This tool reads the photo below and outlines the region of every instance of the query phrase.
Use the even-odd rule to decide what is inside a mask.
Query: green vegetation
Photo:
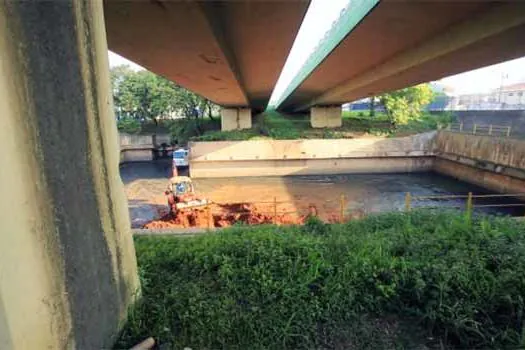
[[[394,127],[386,114],[377,112],[373,118],[367,117],[368,112],[343,111],[343,126],[339,128],[327,129],[315,129],[310,127],[309,115],[301,115],[287,116],[275,111],[263,113],[255,118],[254,125],[251,129],[222,132],[218,130],[210,130],[200,134],[196,132],[187,138],[196,141],[248,140],[261,138],[282,139],[309,139],[352,138],[368,134],[394,137],[408,135],[433,130],[452,122],[452,115],[448,112],[434,113],[423,112],[417,117],[411,119],[405,124]],[[179,134],[175,133],[173,137],[177,138]],[[220,125],[216,124],[219,130]]]
[[[142,126],[140,122],[138,120],[130,118],[123,118],[117,121],[117,126],[118,130],[125,133],[134,134],[139,134],[142,130]]]
[[[255,117],[252,129],[220,132],[219,108],[209,101],[159,76],[147,71],[133,71],[127,66],[119,66],[111,69],[111,80],[116,114],[119,118],[117,123],[119,130],[132,134],[143,133],[168,132],[172,134],[173,141],[179,144],[184,144],[191,140],[199,141],[246,140],[261,138],[280,139],[351,138],[368,134],[390,136],[401,136],[436,129],[445,120],[450,121],[450,116],[437,116],[422,112],[422,108],[432,96],[428,83],[382,95],[378,98],[386,108],[386,113],[374,112],[372,117],[368,112],[343,112],[343,127],[331,129],[311,129],[309,115],[284,115],[275,111],[268,111]]]
[[[133,71],[127,66],[119,66],[111,69],[110,74],[116,115],[124,122],[118,128],[123,129],[132,124],[128,121],[135,121],[134,123],[145,124],[151,121],[158,127],[161,120],[174,117],[184,118],[190,120],[200,128],[200,124],[203,119],[213,120],[219,108],[206,99],[189,91],[162,77],[145,70],[139,71]]]
[[[386,109],[386,114],[394,127],[407,124],[411,121],[420,118],[423,108],[433,100],[433,92],[431,89],[429,84],[422,84],[410,87],[387,93],[379,96],[381,103]]]
[[[337,225],[327,225],[312,218],[305,226],[278,227],[272,226],[236,227],[214,234],[194,238],[136,237],[136,246],[142,284],[142,298],[131,312],[128,322],[117,343],[116,348],[125,348],[151,335],[167,348],[220,349],[290,349],[335,348],[339,349],[450,348],[520,348],[524,347],[525,275],[525,224],[512,218],[476,217],[471,221],[454,212],[415,211],[411,214],[393,213]]]

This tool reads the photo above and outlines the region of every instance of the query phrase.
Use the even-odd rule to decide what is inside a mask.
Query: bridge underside
[[[250,1],[246,0],[232,1],[131,1],[105,0],[104,7],[109,49],[157,74],[161,75],[194,92],[199,94],[224,107],[250,107],[261,110],[265,108],[281,71],[307,9],[309,1]]]
[[[288,111],[303,110],[315,105],[322,106],[339,105],[346,102],[425,82],[519,57],[525,55],[525,3],[463,2],[442,1],[432,2],[404,2],[383,0],[379,3],[349,34],[332,52],[299,86],[283,103],[279,108]]]

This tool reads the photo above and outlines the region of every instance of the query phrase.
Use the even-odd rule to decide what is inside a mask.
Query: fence
[[[452,123],[447,126],[446,130],[455,132],[470,133],[476,135],[482,135],[497,136],[510,137],[512,132],[512,127],[510,126],[486,125],[474,124],[468,127],[463,124],[465,123]]]
[[[306,210],[295,209],[295,205],[293,205],[294,210],[283,209],[282,205],[287,204],[294,204],[294,201],[278,201],[275,196],[273,201],[269,201],[234,203],[213,203],[213,205],[207,205],[202,207],[202,214],[194,224],[200,227],[204,226],[210,228],[215,227],[218,223],[219,227],[232,225],[238,223],[251,224],[249,225],[260,224],[302,224],[308,216],[318,216],[317,208],[312,205]],[[332,202],[337,207],[337,211],[329,216],[329,222],[345,222],[347,218],[345,210],[347,201],[343,194],[338,200],[326,200],[325,203]]]
[[[454,208],[460,208],[464,207],[467,215],[471,215],[475,208],[502,208],[525,207],[525,203],[502,203],[480,204],[475,203],[475,199],[495,199],[510,198],[518,200],[525,200],[525,193],[505,194],[494,194],[474,195],[471,191],[466,195],[440,195],[418,196],[414,196],[410,193],[406,193],[405,198],[405,211],[408,212],[413,208],[413,203],[416,201],[435,200],[445,200],[456,199],[465,200],[464,204],[454,205],[448,206]],[[418,205],[418,209],[424,208],[429,209],[443,209],[443,206],[426,206]]]
[[[218,224],[219,227],[242,223],[250,225],[267,224],[285,225],[290,224],[303,224],[308,216],[318,216],[317,208],[312,206],[302,211],[298,209],[291,210],[283,209],[282,205],[296,203],[292,201],[278,201],[275,196],[273,201],[266,201],[246,203],[216,203],[212,206],[208,205],[203,207],[203,216],[197,226],[212,228]],[[505,194],[488,194],[476,195],[471,192],[465,195],[439,195],[415,196],[411,193],[405,193],[404,211],[409,212],[413,209],[427,209],[464,208],[467,216],[471,217],[475,208],[525,208],[525,202],[513,203],[502,203],[501,199],[508,198],[525,201],[525,193]],[[326,200],[325,203],[330,202],[334,204],[334,211],[328,214],[328,221],[332,223],[343,223],[356,216],[356,212],[348,213],[347,208],[348,201],[344,194],[337,199]],[[420,205],[425,201],[430,200],[434,201],[451,200],[463,200],[463,203],[443,206]],[[483,199],[497,199],[499,203],[476,203]],[[359,212],[359,218],[367,214]],[[420,203],[414,207],[415,202]]]

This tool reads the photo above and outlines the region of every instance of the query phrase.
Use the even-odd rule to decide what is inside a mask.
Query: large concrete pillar
[[[110,347],[139,286],[127,206],[118,169],[119,158],[117,132],[112,109],[102,2],[93,0],[31,1],[6,0],[0,3],[0,229],[0,349],[98,349]]]
[[[310,118],[312,128],[334,128],[342,126],[342,110],[341,106],[315,106],[317,107],[312,107],[310,111],[311,115]]]
[[[248,129],[252,127],[252,123],[251,108],[221,108],[221,130],[226,131],[242,129]]]

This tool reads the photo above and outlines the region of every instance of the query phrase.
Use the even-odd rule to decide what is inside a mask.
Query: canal
[[[279,212],[294,212],[299,215],[307,212],[309,207],[314,206],[323,220],[339,215],[342,196],[346,216],[357,217],[369,213],[403,210],[405,205],[405,193],[410,192],[414,197],[444,195],[466,195],[470,192],[477,194],[492,194],[480,187],[432,172],[405,174],[360,174],[317,176],[257,177],[196,179],[194,183],[199,196],[207,198],[217,203],[260,203],[260,206],[270,208],[274,200],[279,201]],[[159,217],[165,210],[165,200],[164,193],[172,165],[166,161],[148,163],[129,163],[121,166],[121,176],[124,183],[133,227],[141,227],[144,223]],[[412,207],[465,208],[466,198],[455,199],[429,199],[412,201]],[[475,208],[479,212],[516,216],[523,215],[524,207],[485,208]],[[484,198],[475,200],[474,205],[501,204],[519,203],[509,198]]]

